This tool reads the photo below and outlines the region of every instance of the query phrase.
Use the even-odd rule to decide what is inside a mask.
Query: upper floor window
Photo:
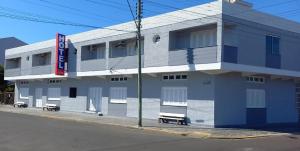
[[[20,68],[21,64],[21,57],[19,57],[17,58],[7,59],[5,64],[5,68],[7,69],[11,69]]]
[[[39,66],[50,65],[51,63],[51,52],[46,52],[48,53],[35,54],[33,55],[32,60],[32,66]]]
[[[110,58],[124,57],[127,56],[133,56],[137,54],[137,48],[136,39],[127,39],[129,40],[124,40],[112,42],[110,44]],[[142,55],[143,53],[144,45],[144,41],[143,38],[141,43],[142,51]]]
[[[278,55],[280,54],[280,38],[276,36],[267,35],[266,38],[266,48],[267,54]]]
[[[216,46],[217,44],[217,26],[216,24],[212,24],[212,25],[190,28],[182,30],[175,31],[171,31],[169,35],[169,50],[172,51],[181,50],[185,50],[189,48],[199,48]]]
[[[100,59],[104,59],[105,58],[105,54],[106,48],[105,44],[95,44],[97,45],[93,45],[83,46],[81,52],[81,59],[84,60]]]
[[[206,30],[202,31],[199,31],[191,32],[190,39],[190,48],[197,48],[206,47],[215,46],[216,44],[216,30]]]

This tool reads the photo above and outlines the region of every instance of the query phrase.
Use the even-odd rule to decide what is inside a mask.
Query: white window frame
[[[161,92],[161,99],[162,105],[171,106],[187,106],[188,94],[188,92],[187,87],[162,87]],[[183,101],[170,101],[175,97],[174,95],[177,95],[177,97],[181,97],[182,100],[185,100]],[[170,93],[174,93],[175,94],[172,96],[169,94],[165,94],[166,91],[175,91]],[[184,94],[180,96],[179,95],[178,91],[183,91]],[[169,95],[170,96],[165,96],[165,95]]]
[[[259,76],[248,76],[247,78],[246,76],[246,81],[250,83],[264,84],[265,82],[265,77]],[[256,78],[260,79],[257,81],[255,81],[255,77]],[[261,81],[262,79],[262,83]]]
[[[266,108],[266,93],[264,89],[247,89],[246,92],[246,107],[249,108]]]
[[[128,81],[128,77],[124,76],[114,76],[110,78],[110,81],[113,82],[124,82]],[[113,80],[114,78],[115,80]],[[117,79],[118,80],[116,80],[116,79]],[[122,79],[124,80],[121,80]]]
[[[125,87],[111,87],[110,90],[110,103],[117,104],[126,104],[127,102],[127,88]],[[117,96],[113,96],[113,95],[117,95],[118,98],[113,98]]]
[[[209,47],[216,46],[217,44],[217,34],[215,29],[211,29],[207,30],[204,30],[191,32],[190,39],[190,47],[193,48],[198,48]]]
[[[47,92],[48,96],[47,94],[47,100],[52,101],[60,101],[61,99],[61,88],[57,87],[49,87]],[[49,93],[51,89],[58,89],[57,95],[59,96],[53,97],[54,96],[49,96],[50,93]]]
[[[62,83],[62,80],[58,79],[49,79],[48,82],[48,84],[58,84]]]
[[[183,74],[177,73],[179,74],[163,74],[162,76],[162,80],[165,81],[171,81],[184,80],[188,80],[188,75],[187,74]],[[175,78],[178,76],[182,77],[179,79]],[[175,77],[172,79],[170,79],[170,75],[171,76]],[[186,79],[183,79],[182,76],[186,76]],[[167,78],[169,79],[164,79],[165,76],[169,77]]]
[[[29,99],[29,88],[27,87],[21,87],[19,90],[19,98],[22,99]],[[24,95],[24,91],[25,93],[27,95]]]

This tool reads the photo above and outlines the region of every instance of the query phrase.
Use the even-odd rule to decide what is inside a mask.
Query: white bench
[[[184,125],[182,124],[187,125],[187,118],[185,114],[171,113],[167,113],[161,112],[159,118],[159,123],[168,123],[170,121],[176,121],[179,126],[179,124]]]
[[[44,105],[43,110],[47,109],[49,111],[57,111],[61,108],[55,104],[45,104],[45,107]]]
[[[24,107],[24,108],[28,106],[25,102],[20,101],[16,101],[18,102],[15,102],[13,106],[16,107],[20,107],[18,108]]]

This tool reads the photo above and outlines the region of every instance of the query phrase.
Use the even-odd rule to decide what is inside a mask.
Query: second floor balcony
[[[137,48],[136,39],[128,39],[124,40],[116,41],[110,43],[110,52],[108,65],[108,69],[112,70],[117,69],[126,69],[137,68],[138,65],[137,60]],[[142,50],[142,59],[143,61],[144,47],[144,40],[142,40],[142,46],[141,44]],[[143,62],[142,65],[143,67]]]
[[[17,58],[6,59],[5,62],[5,76],[7,77],[20,76],[21,74],[21,57],[17,57]]]
[[[213,63],[217,62],[217,31],[216,26],[214,23],[213,25],[203,26],[195,28],[186,29],[184,30],[174,31],[170,33],[169,50],[169,54],[168,65],[174,66],[175,65],[179,65],[200,64]]]
[[[80,70],[81,72],[90,71],[94,71],[105,70],[106,68],[106,46],[104,42],[103,44],[99,44],[84,46],[81,49],[81,65]]]
[[[51,64],[51,52],[48,52],[44,53],[36,54],[32,55],[32,62],[31,75],[48,74],[50,74],[54,72],[54,64]]]

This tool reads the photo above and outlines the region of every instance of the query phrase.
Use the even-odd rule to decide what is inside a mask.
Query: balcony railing
[[[21,69],[19,68],[13,68],[11,69],[5,69],[4,75],[5,77],[9,77],[20,76],[21,74]]]
[[[108,69],[129,69],[136,68],[138,67],[137,56],[126,56],[126,57],[110,58],[109,57],[108,63],[109,61],[108,65]],[[144,67],[144,57],[142,54],[142,67]]]
[[[93,71],[97,71],[106,70],[106,60],[104,59],[95,59],[91,60],[85,60],[81,61],[80,68],[80,72]]]
[[[37,75],[46,74],[50,74],[54,72],[54,66],[48,65],[44,65],[42,66],[36,66],[32,67],[31,71],[31,75]]]
[[[170,66],[181,65],[197,64],[216,63],[217,61],[217,47],[215,46],[211,46],[213,47],[195,48],[191,49],[191,48],[176,50],[169,51],[169,58],[168,63]]]

